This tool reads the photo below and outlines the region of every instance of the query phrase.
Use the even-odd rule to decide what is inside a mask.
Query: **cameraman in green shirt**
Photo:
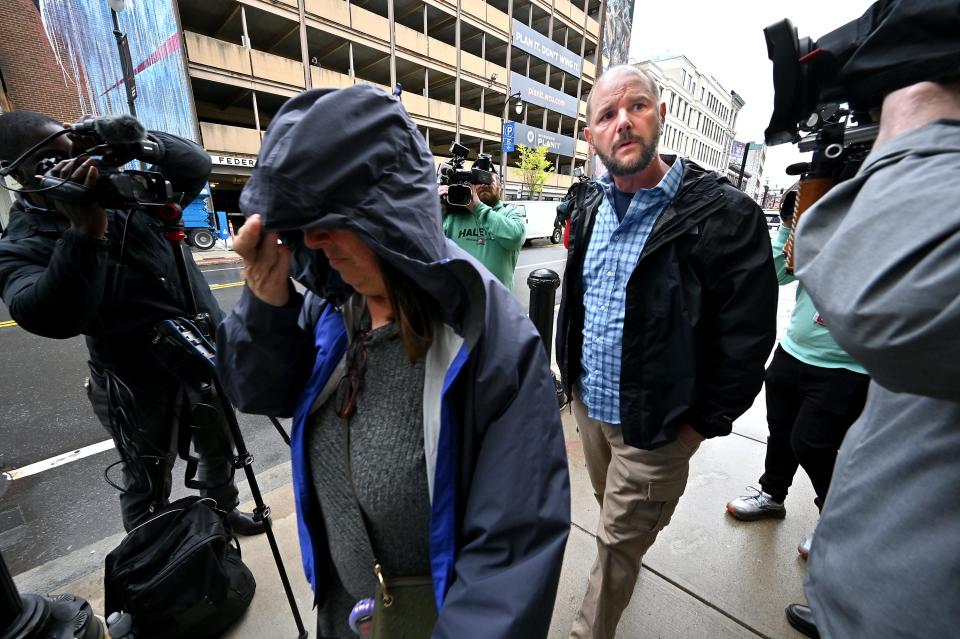
[[[513,290],[514,272],[520,250],[524,242],[526,233],[524,215],[513,206],[505,206],[501,200],[501,179],[494,170],[492,184],[469,185],[473,197],[467,206],[454,206],[446,203],[447,185],[438,186],[438,192],[442,199],[443,223],[444,234],[488,269],[509,290]]]

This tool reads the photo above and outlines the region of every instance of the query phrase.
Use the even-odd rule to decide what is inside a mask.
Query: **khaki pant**
[[[624,444],[620,426],[603,423],[590,418],[575,392],[573,409],[578,425],[587,467],[593,489],[601,510],[597,535],[598,556],[592,567],[584,599],[571,631],[571,639],[612,639],[623,611],[629,602],[638,578],[642,557],[655,540],[657,535],[668,523],[686,486],[690,458],[696,450],[677,440],[665,446],[648,451]]]

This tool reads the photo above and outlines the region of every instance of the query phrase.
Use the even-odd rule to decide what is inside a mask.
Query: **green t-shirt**
[[[462,208],[454,208],[444,214],[443,221],[444,234],[468,253],[478,259],[509,290],[513,289],[514,273],[520,250],[525,240],[525,221],[522,213],[513,207],[507,207],[500,201],[493,208],[481,202],[472,211]]]
[[[795,305],[787,331],[780,344],[790,355],[807,364],[825,368],[843,368],[856,372],[866,374],[866,370],[856,362],[837,344],[828,331],[826,323],[814,306],[802,283],[798,283],[797,288]],[[779,284],[784,285],[795,281],[795,277],[786,271],[783,249],[791,230],[783,224],[772,243],[773,253]]]

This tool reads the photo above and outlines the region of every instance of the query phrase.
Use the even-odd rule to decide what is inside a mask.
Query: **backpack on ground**
[[[130,532],[105,559],[105,614],[120,611],[132,614],[138,637],[146,639],[185,637],[200,639],[217,637],[242,616],[252,599],[256,586],[255,578],[241,560],[239,547],[212,499],[192,496],[172,502],[149,520]]]

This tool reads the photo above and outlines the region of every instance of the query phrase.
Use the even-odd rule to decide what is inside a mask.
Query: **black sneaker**
[[[791,604],[784,610],[789,624],[795,629],[805,636],[814,639],[819,639],[820,636],[814,620],[813,613],[809,607],[801,604]]]
[[[266,528],[263,522],[254,521],[252,514],[243,513],[237,509],[234,509],[225,515],[225,522],[236,535],[249,536],[258,535],[264,533]]]
[[[784,519],[786,512],[783,503],[775,501],[770,495],[751,486],[747,488],[755,491],[755,495],[742,496],[728,503],[726,508],[729,513],[738,519],[746,521],[751,521],[768,518]]]

